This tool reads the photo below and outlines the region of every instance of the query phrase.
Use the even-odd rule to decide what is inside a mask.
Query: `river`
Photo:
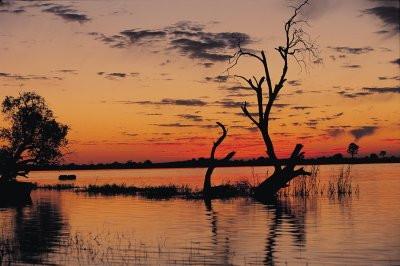
[[[400,265],[400,164],[371,164],[366,165],[353,165],[351,169],[352,187],[359,187],[359,193],[342,196],[315,195],[307,197],[284,197],[277,201],[266,204],[247,198],[238,198],[226,200],[213,200],[210,204],[200,200],[170,199],[166,200],[152,200],[137,196],[95,196],[72,191],[36,190],[32,191],[32,204],[24,206],[0,206],[0,263],[75,265],[134,265],[167,265],[171,264],[208,265]],[[135,170],[53,171],[34,172],[30,173],[30,181],[40,184],[53,184],[62,183],[56,178],[61,174],[77,174],[77,180],[72,183],[79,187],[91,184],[121,184],[141,186],[150,185],[184,184],[196,188],[201,188],[205,169],[143,169]],[[246,179],[251,183],[261,182],[272,169],[268,167],[228,167],[216,169],[213,179],[213,185]],[[326,186],[343,166],[335,165],[320,166],[321,187]]]

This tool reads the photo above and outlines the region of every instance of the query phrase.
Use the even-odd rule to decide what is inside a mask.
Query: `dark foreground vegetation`
[[[115,195],[135,196],[139,196],[151,199],[169,199],[173,198],[194,199],[201,199],[205,198],[203,190],[185,185],[176,185],[146,186],[142,187],[134,186],[128,186],[124,184],[116,184],[90,185],[82,187],[78,187],[71,184],[57,184],[55,185],[36,185],[34,189],[57,190],[69,190],[78,193],[86,193],[90,195],[117,196]],[[321,184],[318,166],[311,166],[311,176],[301,176],[292,180],[289,186],[281,190],[276,196],[279,197],[289,197],[330,196],[328,197],[350,195],[359,193],[358,185],[352,186],[351,166],[344,167],[325,184]],[[217,186],[212,186],[207,199],[213,198],[226,199],[238,197],[254,197],[254,191],[258,184],[252,184],[247,180],[241,180],[235,183],[227,183]]]

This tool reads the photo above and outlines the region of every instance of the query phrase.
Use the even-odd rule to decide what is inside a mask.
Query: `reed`
[[[305,197],[322,195],[327,194],[330,198],[336,195],[341,196],[346,195],[350,195],[353,193],[359,194],[359,188],[358,184],[354,189],[352,183],[351,167],[350,165],[346,167],[342,167],[337,175],[334,172],[326,187],[326,184],[322,185],[320,178],[320,171],[319,166],[311,166],[310,173],[311,171],[311,176],[300,176],[292,180],[288,187],[281,190],[278,195],[280,197],[287,197],[291,196],[298,197]]]
[[[332,180],[329,180],[328,187],[328,194],[329,196],[340,195],[338,196],[345,195],[351,195],[353,192],[357,194],[359,193],[359,186],[357,185],[355,189],[353,189],[352,184],[351,166],[350,165],[345,168],[346,167],[342,167],[339,171],[339,173],[337,176],[333,176]]]
[[[302,197],[315,196],[313,195],[323,194],[323,188],[321,188],[320,173],[319,166],[311,166],[310,173],[311,171],[311,175],[309,176],[302,175],[294,179],[288,184],[289,186],[283,189],[279,192],[279,196],[287,197],[289,196]]]

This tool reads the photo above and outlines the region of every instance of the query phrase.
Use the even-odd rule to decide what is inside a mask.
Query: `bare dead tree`
[[[209,166],[206,173],[204,181],[203,192],[204,197],[209,197],[211,194],[211,177],[214,169],[221,163],[223,163],[229,161],[235,154],[234,150],[228,154],[221,160],[219,160],[215,159],[215,152],[218,146],[222,143],[225,138],[227,134],[227,130],[223,124],[219,122],[216,122],[218,126],[220,126],[222,130],[222,134],[216,142],[214,142],[213,147],[212,146],[209,162]]]
[[[255,197],[261,199],[267,199],[274,195],[282,188],[288,186],[288,182],[300,175],[311,175],[302,168],[295,170],[296,163],[304,157],[304,152],[301,152],[303,145],[297,144],[287,162],[283,166],[276,154],[269,130],[269,122],[271,110],[278,95],[285,83],[289,65],[289,60],[292,56],[301,67],[306,67],[307,55],[309,60],[316,61],[320,61],[318,54],[318,49],[307,33],[301,28],[308,22],[299,18],[300,10],[309,4],[309,0],[305,0],[300,6],[293,7],[294,11],[293,15],[287,20],[284,27],[285,35],[285,43],[275,49],[279,54],[283,62],[282,70],[277,83],[273,85],[267,58],[265,51],[258,52],[243,50],[238,43],[238,50],[231,59],[228,71],[238,64],[239,60],[243,57],[250,57],[261,63],[264,74],[259,78],[254,77],[248,78],[238,75],[235,76],[245,81],[255,92],[257,97],[258,113],[258,120],[248,111],[246,101],[241,107],[243,112],[258,128],[261,133],[266,146],[267,154],[274,167],[274,173],[260,184],[255,190]],[[264,103],[264,87],[265,81],[268,88],[266,105]]]

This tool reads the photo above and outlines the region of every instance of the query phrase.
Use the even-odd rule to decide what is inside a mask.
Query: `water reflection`
[[[275,253],[277,249],[277,241],[282,232],[288,231],[293,238],[293,245],[299,249],[305,247],[306,233],[305,223],[306,211],[305,204],[294,204],[289,200],[274,199],[275,200],[264,203],[268,214],[273,214],[273,217],[270,221],[267,238],[266,240],[264,264],[269,265],[275,265],[276,261]],[[290,226],[289,231],[282,226],[286,224]]]
[[[11,238],[7,241],[11,246],[10,254],[13,260],[24,263],[35,264],[41,264],[46,263],[46,257],[61,245],[61,238],[67,234],[66,228],[67,224],[62,215],[57,199],[53,198],[41,198],[39,201],[27,206],[16,206],[5,208],[1,212],[8,212],[12,213],[9,222],[3,224],[11,228],[3,228],[4,231],[14,232]]]
[[[256,259],[256,264],[274,265],[283,262],[281,257],[278,259],[278,251],[287,250],[288,246],[292,246],[294,251],[300,251],[306,247],[306,221],[307,209],[316,210],[316,201],[282,199],[275,199],[277,200],[262,203],[266,217],[266,230],[260,231],[259,234],[266,234],[265,238],[264,259],[258,262],[258,258],[248,258],[251,260]],[[230,221],[223,214],[219,214],[213,207],[213,202],[210,200],[204,200],[206,211],[206,216],[210,222],[211,236],[211,242],[213,246],[214,259],[219,261],[215,262],[219,265],[231,265],[232,256],[235,252],[233,247],[236,243],[231,243],[231,239],[235,239],[235,228],[242,227],[239,225],[225,224]],[[291,239],[289,243],[283,238],[290,235]],[[253,204],[259,205],[260,201]],[[252,241],[252,239],[247,240]]]
[[[211,242],[213,246],[213,255],[214,263],[217,259],[217,264],[222,265],[231,265],[230,261],[232,260],[231,256],[233,252],[231,249],[231,245],[230,241],[232,238],[231,233],[229,229],[229,226],[225,228],[227,230],[224,230],[219,233],[218,226],[219,226],[218,221],[218,213],[213,209],[212,200],[208,199],[204,199],[206,210],[206,214],[210,221],[211,231],[212,235],[211,238]]]

